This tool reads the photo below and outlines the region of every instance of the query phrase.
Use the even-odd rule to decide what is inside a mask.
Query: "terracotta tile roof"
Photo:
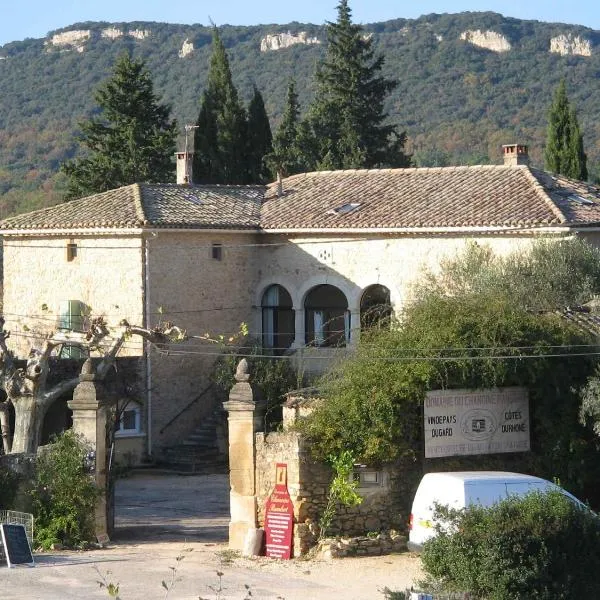
[[[566,221],[564,214],[550,201],[540,184],[527,167],[480,166],[474,167],[417,168],[403,169],[346,171],[309,173],[290,177],[283,181],[284,195],[277,198],[275,184],[270,185],[261,215],[261,226],[265,229],[329,228],[337,229],[356,228],[406,228],[487,226],[508,227],[558,224]],[[357,205],[354,210],[340,214],[335,209],[353,203]]]
[[[395,229],[415,228],[493,227],[510,228],[563,225],[583,226],[600,223],[600,188],[525,166],[491,166],[365,170],[305,173],[283,179],[283,195],[277,196],[277,183],[266,186],[181,186],[165,184],[135,184],[1,221],[0,230],[16,230],[110,228],[161,228],[287,230],[329,229],[338,230],[381,228]]]
[[[258,186],[179,186],[172,184],[134,184],[112,190],[0,221],[0,230],[63,229],[113,228],[120,229],[149,227],[156,228],[190,228],[255,229],[259,226],[260,206],[266,188]]]

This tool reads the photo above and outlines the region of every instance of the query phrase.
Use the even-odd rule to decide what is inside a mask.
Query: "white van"
[[[469,471],[465,472],[439,472],[426,474],[421,480],[414,499],[410,517],[408,549],[414,552],[420,552],[425,541],[436,535],[433,519],[434,504],[447,505],[452,508],[459,509],[475,504],[490,506],[512,495],[522,496],[534,491],[559,491],[579,506],[586,509],[585,505],[569,493],[553,483],[534,476],[516,473],[495,471]]]

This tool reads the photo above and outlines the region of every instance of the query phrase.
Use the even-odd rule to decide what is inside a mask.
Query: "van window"
[[[478,504],[485,507],[490,506],[505,498],[507,495],[506,485],[504,481],[480,481],[480,482],[465,483],[466,496],[467,500],[466,505]]]

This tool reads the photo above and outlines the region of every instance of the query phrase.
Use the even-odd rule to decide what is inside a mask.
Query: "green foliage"
[[[302,172],[306,170],[303,154],[299,117],[300,111],[295,81],[293,79],[288,83],[287,97],[282,119],[273,140],[273,152],[265,157],[275,176],[279,172],[285,176]]]
[[[20,478],[18,474],[3,466],[0,466],[0,510],[7,510],[14,509],[14,501],[17,494]]]
[[[197,122],[194,145],[194,181],[198,183],[222,183],[235,184],[248,183],[248,175],[246,151],[247,124],[246,113],[238,98],[238,92],[233,82],[226,50],[216,27],[213,27],[213,51],[210,61],[207,87],[202,96],[200,113]]]
[[[37,542],[46,549],[56,542],[71,547],[77,546],[94,538],[94,513],[96,502],[100,493],[85,464],[91,449],[72,430],[68,430],[55,439],[48,449],[37,457],[35,478],[33,488],[31,492]]]
[[[337,455],[330,455],[327,459],[333,470],[334,475],[329,487],[326,506],[319,520],[319,540],[325,539],[331,526],[339,505],[346,506],[355,506],[362,503],[362,498],[356,491],[359,482],[352,479],[354,460],[352,453],[346,450],[341,452]]]
[[[263,355],[265,351],[259,343],[251,346],[240,348],[221,357],[215,364],[211,380],[227,395],[235,382],[235,374],[237,366],[242,357],[246,357],[249,364],[250,382],[257,391],[259,396],[266,404],[265,420],[267,428],[271,429],[281,423],[282,418],[281,409],[285,394],[290,391],[299,387],[301,383],[300,375],[294,371],[288,360]]]
[[[305,155],[304,160],[312,170],[323,169],[328,170],[385,166],[409,166],[410,160],[403,152],[406,137],[405,133],[398,134],[396,126],[385,123],[387,115],[384,109],[385,99],[396,86],[396,82],[381,75],[384,63],[383,55],[375,56],[372,39],[366,35],[362,27],[352,23],[350,10],[347,0],[341,0],[337,6],[338,16],[336,23],[327,23],[327,33],[328,43],[325,58],[319,63],[316,73],[316,94],[309,111],[307,122],[311,131],[314,156]]]
[[[516,141],[528,143],[533,164],[542,166],[549,101],[561,78],[565,77],[572,103],[577,107],[591,171],[597,176],[600,159],[600,96],[595,92],[600,56],[562,56],[548,52],[549,40],[559,34],[581,36],[597,45],[599,33],[581,26],[512,19],[493,13],[470,12],[458,14],[431,14],[415,19],[398,19],[365,25],[364,32],[373,35],[373,48],[386,56],[381,75],[398,81],[398,86],[387,96],[384,107],[390,123],[405,128],[420,165],[438,164],[436,157],[423,158],[431,148],[439,151],[446,164],[478,164],[501,161],[501,144]],[[126,35],[111,41],[100,36],[109,23],[83,23],[80,27],[92,31],[83,53],[45,46],[41,38],[5,44],[0,50],[0,86],[0,212],[1,217],[58,203],[64,192],[64,177],[55,177],[62,162],[83,155],[76,136],[77,123],[93,114],[94,103],[89,91],[110,75],[116,58],[125,51],[146,61],[159,96],[171,105],[179,123],[193,123],[198,115],[199,91],[205,88],[211,49],[211,26],[139,22],[134,25],[112,24],[125,30],[134,27],[151,30],[151,39],[136,42]],[[308,107],[314,98],[314,64],[324,57],[325,44],[297,45],[277,51],[260,52],[260,40],[269,33],[306,31],[308,36],[326,41],[326,27],[310,24],[290,23],[277,26],[221,26],[219,31],[231,61],[231,71],[243,102],[251,100],[254,84],[261,90],[274,132],[281,120],[286,103],[286,82],[294,77],[301,107]],[[509,53],[496,53],[460,40],[461,32],[480,29],[498,31],[514,45]],[[177,55],[185,38],[194,42],[194,54],[180,59]]]
[[[321,459],[347,449],[360,461],[374,464],[406,457],[418,460],[422,454],[422,403],[429,389],[481,389],[505,386],[523,386],[529,390],[532,451],[527,458],[527,469],[548,478],[558,476],[582,497],[599,500],[597,489],[599,440],[579,422],[579,391],[596,369],[595,339],[554,312],[554,302],[583,297],[589,290],[585,277],[589,276],[586,265],[595,272],[597,264],[588,263],[588,247],[566,241],[557,244],[551,261],[551,248],[544,243],[532,248],[530,253],[501,261],[484,248],[471,247],[465,256],[446,263],[437,277],[430,275],[428,282],[419,288],[412,303],[408,304],[399,323],[393,323],[390,329],[363,333],[355,353],[332,369],[319,384],[324,399],[310,416],[298,425],[308,437],[315,457]],[[535,266],[527,281],[517,281],[515,272],[507,267],[514,264],[516,268],[523,264]],[[548,312],[530,311],[527,306],[532,303],[552,309]],[[568,275],[571,290],[563,289],[562,274]],[[568,273],[573,267],[582,279],[572,279]],[[525,298],[526,286],[535,291]]]
[[[271,173],[264,159],[272,150],[272,134],[262,95],[258,89],[254,86],[254,93],[248,108],[247,139],[248,179],[250,183],[265,183],[271,181]]]
[[[63,166],[63,170],[69,178],[69,197],[79,197],[138,182],[166,182],[173,179],[173,163],[172,158],[175,148],[176,122],[170,120],[170,108],[159,103],[153,88],[153,83],[149,72],[142,60],[133,60],[127,55],[122,55],[116,63],[113,75],[96,91],[95,98],[101,113],[100,117],[94,117],[80,124],[83,137],[82,141],[88,152],[87,156],[70,161]]]
[[[511,497],[495,506],[486,508],[475,505],[459,511],[446,508],[438,509],[437,516],[447,524],[438,535],[425,543],[422,557],[422,565],[427,575],[429,586],[446,591],[469,591],[472,598],[489,600],[528,599],[551,600],[596,597],[600,594],[600,583],[596,575],[600,566],[600,519],[594,514],[578,506],[558,492],[532,493],[523,498]]]
[[[443,261],[441,273],[426,273],[423,279],[415,285],[414,293],[415,299],[424,299],[433,294],[454,297],[471,294],[487,294],[510,298],[515,305],[533,312],[556,310],[588,303],[600,292],[600,250],[578,236],[561,240],[538,240],[527,250],[513,253],[505,257],[494,255],[489,247],[470,244],[460,256]]]
[[[574,179],[586,180],[588,176],[587,167],[587,159],[583,146],[583,137],[579,125],[575,110],[571,108],[567,96],[565,79],[563,79],[556,90],[553,99],[548,115],[546,146],[544,154],[545,160],[545,167],[553,173],[561,174]]]

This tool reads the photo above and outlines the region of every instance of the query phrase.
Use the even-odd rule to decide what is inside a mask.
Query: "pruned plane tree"
[[[124,319],[114,331],[108,327],[103,317],[92,318],[88,331],[81,333],[56,331],[42,338],[40,347],[31,349],[24,368],[19,368],[13,355],[6,345],[11,333],[4,329],[4,319],[0,316],[0,384],[6,395],[6,399],[0,402],[0,425],[4,453],[36,453],[40,441],[44,418],[51,405],[60,397],[74,389],[79,382],[79,377],[70,377],[50,386],[48,380],[53,351],[65,344],[79,347],[98,356],[98,360],[94,362],[94,374],[102,380],[114,364],[117,356],[126,340],[135,335],[160,348],[187,339],[186,331],[169,322],[164,322],[151,329],[129,324]],[[14,432],[10,426],[10,406],[14,408]]]

